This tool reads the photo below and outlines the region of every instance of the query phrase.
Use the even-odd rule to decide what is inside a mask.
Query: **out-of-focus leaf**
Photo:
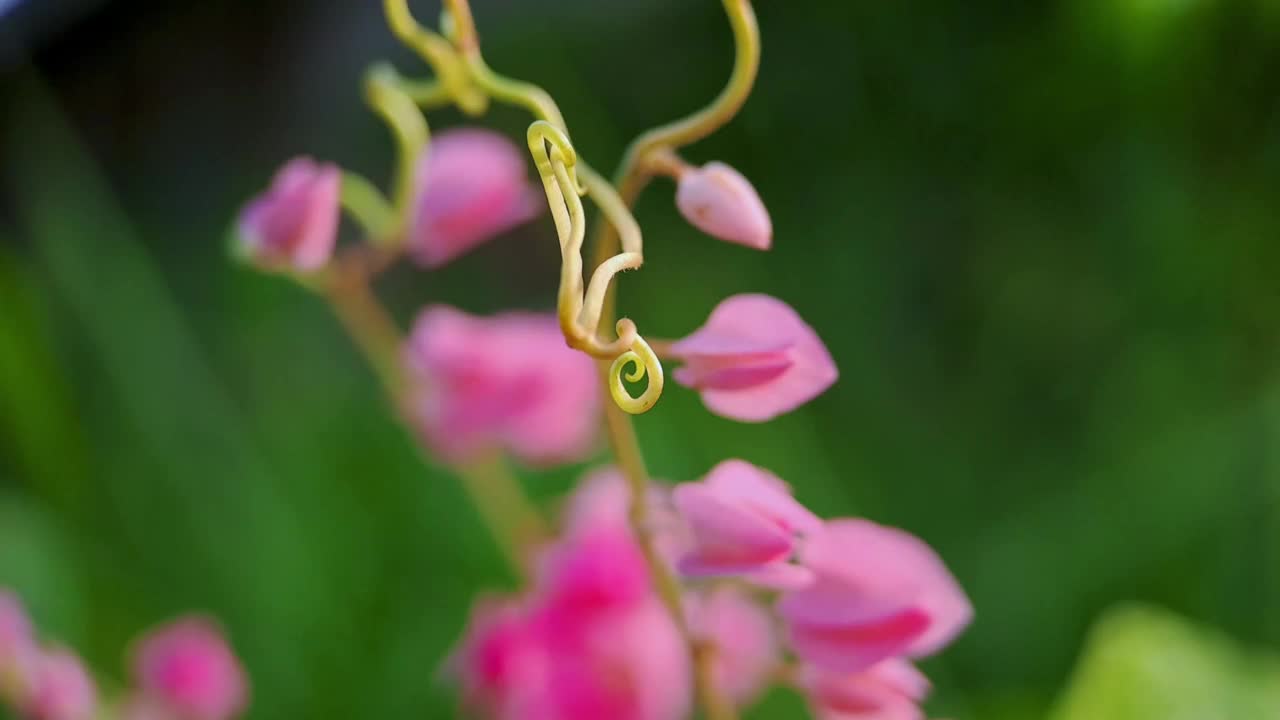
[[[1280,657],[1245,650],[1219,632],[1195,625],[1166,611],[1149,607],[1128,607],[1112,611],[1101,619],[1092,631],[1069,687],[1051,715],[1051,720],[1269,720],[1280,717]]]
[[[75,572],[77,561],[73,544],[60,524],[37,506],[13,494],[0,494],[0,587],[9,588],[18,593],[43,633],[65,642],[83,639],[86,628],[81,585]]]
[[[74,511],[78,486],[83,476],[83,447],[64,379],[60,373],[55,354],[49,346],[48,324],[36,299],[36,294],[17,258],[4,249],[4,232],[0,228],[0,312],[4,318],[0,325],[0,447],[13,452],[18,464],[17,473],[32,483],[40,493],[65,510]]]

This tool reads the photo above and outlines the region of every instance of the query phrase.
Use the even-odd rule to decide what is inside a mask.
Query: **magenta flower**
[[[484,129],[464,128],[442,132],[433,138],[419,163],[417,174],[418,193],[409,235],[409,248],[414,258],[426,267],[439,267],[494,237],[535,217],[546,204],[528,182],[525,154],[501,134]]]
[[[837,673],[812,667],[804,667],[800,672],[798,684],[806,692],[815,715],[820,720],[924,720],[924,715],[917,704],[929,694],[930,686],[928,680],[909,662],[899,659],[887,659],[858,673]]]
[[[748,705],[769,685],[770,676],[780,663],[780,653],[771,617],[764,607],[737,588],[723,586],[703,595],[693,596],[686,602],[693,633],[713,644],[716,650],[716,686],[738,705]]]
[[[466,705],[481,717],[497,720],[680,720],[686,716],[690,702],[689,660],[682,636],[649,587],[642,556],[622,524],[610,530],[604,523],[592,522],[560,539],[539,568],[535,588],[526,599],[483,603],[476,609],[469,629],[449,666],[461,684]]]
[[[93,682],[80,659],[67,650],[56,648],[37,653],[31,668],[28,691],[23,707],[24,716],[33,720],[91,720],[95,715],[97,707],[97,692]]]
[[[814,534],[800,552],[802,561],[815,575],[814,583],[784,595],[778,607],[785,622],[791,647],[800,658],[822,669],[840,672],[858,672],[893,656],[921,657],[934,653],[950,642],[970,622],[973,610],[967,598],[940,559],[925,543],[908,533],[863,520],[846,519],[829,522],[822,532]]]
[[[150,697],[168,706],[182,717],[192,720],[228,720],[239,715],[247,705],[248,691],[245,673],[218,626],[212,620],[201,617],[186,617],[153,631],[140,640],[134,658],[134,672],[138,686]]]
[[[409,412],[428,446],[448,462],[463,462],[489,449],[505,449],[526,462],[542,464],[576,460],[593,450],[602,395],[592,360],[566,346],[555,317],[523,313],[510,313],[487,318],[475,317],[446,306],[430,306],[419,315],[405,351],[405,364],[415,385]]]
[[[705,405],[716,414],[746,422],[761,422],[790,411],[819,395],[836,381],[838,372],[830,355],[819,337],[788,305],[770,296],[761,294],[741,294],[726,299],[714,309],[705,325],[670,347],[670,355],[685,362],[672,373],[677,382],[701,392]]]
[[[761,250],[767,250],[771,247],[773,229],[769,213],[751,183],[735,169],[721,162],[710,162],[700,168],[687,169],[679,175],[676,199],[677,208],[691,224],[713,237]]]
[[[308,272],[317,270],[327,264],[336,243],[340,209],[341,170],[332,164],[319,164],[307,157],[299,157],[290,161],[278,172],[268,190],[250,202],[241,213],[239,220],[238,253],[261,267],[272,270]]]
[[[814,579],[811,570],[793,562],[803,536],[821,529],[822,521],[793,499],[785,483],[770,473],[741,460],[727,460],[717,465],[701,482],[679,484],[672,493],[675,506],[688,525],[692,536],[692,550],[678,562],[679,570],[689,577],[741,577],[763,585],[782,588],[799,587]]]

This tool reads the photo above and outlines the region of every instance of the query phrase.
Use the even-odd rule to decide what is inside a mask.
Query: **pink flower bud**
[[[676,198],[677,207],[689,222],[704,232],[719,239],[766,251],[771,246],[773,230],[769,213],[751,183],[736,170],[722,162],[710,162],[700,168],[687,169],[679,177]]]
[[[241,213],[239,221],[239,251],[245,258],[266,269],[305,272],[317,270],[328,262],[336,242],[340,210],[341,171],[332,164],[318,164],[310,158],[299,157],[286,164],[277,174],[268,190],[250,202]]]
[[[138,686],[150,697],[170,707],[183,717],[192,720],[228,720],[240,714],[246,706],[248,697],[247,680],[239,662],[215,622],[204,617],[187,617],[152,631],[140,640],[134,658],[134,672]]]
[[[822,529],[821,521],[792,498],[785,483],[766,471],[740,460],[727,460],[716,466],[701,482],[680,484],[673,491],[673,502],[691,530],[694,548],[677,563],[681,573],[690,576],[738,576],[763,585],[782,588],[800,587],[813,580],[813,574],[806,568],[792,563],[801,536]]]
[[[747,422],[761,422],[790,411],[819,395],[836,381],[838,372],[830,355],[819,337],[788,305],[770,296],[761,294],[741,294],[726,299],[715,308],[704,326],[671,346],[669,354],[685,362],[672,373],[678,383],[700,391],[705,405],[716,414]]]
[[[762,606],[737,588],[726,586],[718,588],[703,596],[693,596],[687,603],[691,630],[696,636],[709,642],[715,646],[716,687],[726,694],[738,705],[748,705],[765,689],[771,675],[781,660],[771,617]]]
[[[808,696],[815,715],[821,720],[924,720],[924,715],[917,704],[927,696],[930,688],[928,680],[909,662],[899,659],[888,659],[858,673],[837,673],[808,666],[801,670],[798,683]]]
[[[512,313],[481,319],[448,307],[434,305],[421,312],[405,350],[405,364],[416,386],[409,411],[429,447],[448,462],[462,462],[488,449],[503,448],[526,462],[541,464],[575,460],[590,452],[595,442],[602,394],[592,359],[567,347],[554,316]]]
[[[90,720],[96,715],[97,693],[93,682],[79,658],[65,649],[53,649],[38,653],[31,667],[29,692],[23,704],[25,716],[33,720]]]
[[[900,655],[920,657],[932,654],[950,642],[972,619],[972,606],[939,557],[924,542],[905,532],[863,520],[845,519],[829,522],[822,531],[813,535],[801,550],[801,561],[815,573],[814,583],[784,595],[778,608],[786,624],[790,643],[797,656],[820,668],[838,672],[858,672],[888,658]]]
[[[508,716],[503,710],[514,703],[520,693],[545,681],[549,659],[536,627],[529,617],[527,610],[517,602],[486,600],[476,606],[464,638],[449,661],[449,671],[460,683],[465,704],[475,710],[482,711],[485,717],[498,718]]]
[[[464,128],[446,131],[434,136],[419,163],[417,174],[418,193],[409,236],[409,246],[414,258],[426,267],[439,267],[494,237],[535,217],[545,205],[540,191],[535,191],[528,181],[526,155],[502,135],[485,129]]]

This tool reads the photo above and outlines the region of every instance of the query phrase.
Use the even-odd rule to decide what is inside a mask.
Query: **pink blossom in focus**
[[[499,234],[535,217],[545,205],[540,192],[533,189],[527,178],[526,155],[502,135],[485,129],[463,128],[446,131],[434,136],[418,165],[417,174],[418,191],[409,237],[409,248],[414,258],[426,267],[439,267]]]
[[[214,621],[200,617],[187,617],[157,629],[140,640],[134,659],[134,672],[138,685],[145,693],[169,706],[184,718],[195,720],[227,720],[240,714],[247,704],[248,689],[245,672]]]
[[[738,705],[748,705],[767,687],[771,676],[780,663],[780,654],[771,617],[764,607],[737,588],[727,586],[714,589],[705,595],[695,596],[687,602],[691,631],[715,646],[716,686]]]
[[[716,414],[745,422],[763,422],[794,409],[819,395],[834,383],[838,376],[835,364],[820,338],[787,304],[770,296],[761,294],[740,294],[726,299],[714,309],[704,326],[671,346],[669,354],[685,363],[673,371],[673,377],[681,384],[700,391],[705,405]]]
[[[812,667],[804,667],[800,672],[798,683],[808,697],[818,720],[924,720],[924,715],[917,704],[928,695],[930,687],[928,680],[909,662],[897,658],[885,660],[857,673],[837,673]]]
[[[94,684],[80,659],[67,650],[57,648],[37,653],[32,665],[27,696],[23,700],[23,714],[31,720],[91,720],[96,714],[97,696]]]
[[[274,270],[315,271],[327,264],[336,242],[340,210],[341,171],[334,165],[317,163],[310,158],[299,157],[286,164],[277,174],[268,190],[250,202],[239,215],[238,252],[261,267]]]
[[[554,316],[511,312],[487,318],[472,316],[447,306],[430,306],[419,315],[405,350],[405,364],[416,387],[409,411],[429,447],[448,462],[462,462],[488,450],[503,448],[527,463],[550,464],[578,459],[591,451],[596,438],[601,392],[592,359],[566,346]]]
[[[857,672],[893,656],[921,657],[934,653],[950,642],[970,622],[973,610],[966,596],[934,551],[919,539],[903,531],[862,520],[846,519],[830,521],[821,532],[814,534],[801,551],[801,562],[814,572],[815,582],[783,596],[778,609],[787,626],[789,643],[798,656],[816,667],[839,672]]]
[[[773,230],[769,214],[758,194],[750,182],[736,170],[722,162],[710,162],[701,167],[684,171],[679,177],[676,198],[677,208],[690,223],[713,237],[761,250],[767,250],[771,246]]]
[[[802,586],[812,580],[812,574],[807,568],[793,563],[802,536],[821,530],[822,522],[792,497],[785,483],[766,471],[740,460],[727,460],[715,466],[701,482],[679,484],[672,493],[675,506],[688,525],[693,539],[692,550],[679,561],[678,568],[687,576],[738,576],[766,586],[785,588]]]

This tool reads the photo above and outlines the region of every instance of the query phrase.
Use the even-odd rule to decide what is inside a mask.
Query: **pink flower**
[[[741,294],[726,299],[715,308],[704,326],[671,346],[670,355],[683,361],[684,365],[673,372],[675,381],[701,392],[704,403],[713,412],[726,417],[748,422],[761,422],[790,411],[819,395],[834,383],[839,375],[834,363],[818,335],[785,303],[764,294]]]
[[[773,230],[769,213],[751,183],[736,170],[722,162],[710,162],[700,168],[687,169],[679,177],[676,198],[677,207],[689,222],[704,232],[717,238],[761,250],[767,250],[771,246]]]
[[[502,135],[484,129],[465,128],[446,131],[434,136],[418,165],[418,193],[408,243],[414,258],[427,267],[439,267],[490,239],[536,216],[545,205],[528,181],[525,154]]]
[[[477,608],[469,629],[449,666],[461,684],[465,704],[482,717],[498,720],[680,720],[686,716],[690,699],[689,660],[681,635],[651,592],[639,596],[595,594],[585,603],[575,578],[557,574],[539,579],[545,585],[527,601],[484,602]],[[580,537],[565,552],[591,552],[588,538]],[[553,585],[567,579],[571,587],[563,588]]]
[[[930,687],[928,680],[909,662],[899,659],[887,659],[858,673],[837,673],[812,667],[804,667],[800,672],[798,683],[808,696],[816,717],[822,720],[924,720],[924,715],[917,705],[928,695]]]
[[[542,602],[558,611],[579,614],[636,605],[651,595],[647,565],[643,554],[624,524],[616,527],[599,526],[589,527],[550,547],[543,556],[539,575],[540,583],[545,594]]]
[[[227,720],[240,714],[247,704],[248,689],[244,671],[218,626],[212,620],[201,617],[186,617],[153,631],[140,640],[134,658],[134,672],[139,687],[151,697],[164,703],[183,717],[193,720]]]
[[[32,664],[29,691],[24,704],[24,715],[32,720],[90,720],[96,715],[97,693],[93,682],[79,658],[64,649],[53,649],[38,653]]]
[[[630,528],[630,514],[631,496],[625,478],[617,468],[611,466],[590,471],[580,482],[567,505],[564,522],[567,534],[577,534],[592,528]],[[657,554],[673,569],[680,557],[689,551],[690,540],[687,527],[672,505],[670,485],[652,478],[648,484],[647,503],[648,516],[647,530]]]
[[[238,252],[261,267],[274,270],[315,271],[327,264],[336,243],[340,205],[341,171],[334,165],[317,163],[310,158],[301,157],[293,159],[278,172],[268,190],[250,202],[240,214]]]
[[[715,645],[716,686],[741,706],[748,704],[762,692],[781,659],[771,617],[762,606],[736,588],[726,586],[714,590],[707,594],[690,598],[687,603],[691,629],[697,636]]]
[[[741,460],[727,460],[717,465],[701,482],[678,484],[673,493],[674,504],[692,532],[693,548],[678,563],[679,570],[689,577],[739,576],[764,585],[783,588],[802,586],[813,579],[807,568],[792,563],[802,536],[821,530],[822,521],[793,499],[786,484],[770,473]]]
[[[937,555],[925,543],[905,532],[863,520],[846,519],[829,522],[823,531],[811,537],[801,552],[802,562],[816,574],[812,584],[783,596],[778,609],[787,626],[790,644],[799,657],[820,668],[840,672],[859,672],[885,659],[900,655],[920,657],[932,654],[950,642],[971,620],[973,610],[966,596]]]
[[[446,306],[430,306],[420,314],[405,350],[405,364],[416,386],[409,411],[429,447],[448,462],[462,462],[490,449],[503,448],[526,462],[541,464],[575,460],[590,452],[595,442],[601,392],[593,363],[589,357],[566,346],[555,317],[513,312],[488,318],[475,317]]]

